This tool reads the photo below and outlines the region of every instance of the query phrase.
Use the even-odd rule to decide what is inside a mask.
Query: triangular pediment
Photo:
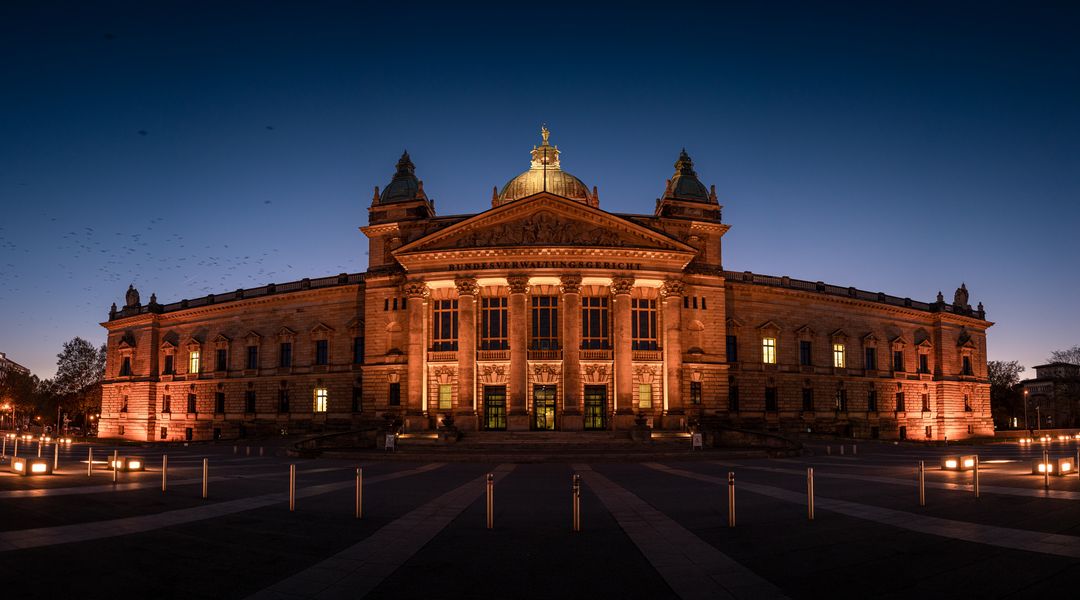
[[[782,328],[775,322],[771,320],[768,320],[757,327],[762,331],[768,331],[779,332]]]
[[[813,338],[815,331],[808,325],[804,325],[795,330],[795,333],[801,338]]]
[[[603,248],[649,249],[696,253],[694,248],[676,239],[621,217],[578,202],[547,193],[540,193],[486,211],[414,241],[394,251],[395,256],[435,251],[478,249],[497,247],[536,247],[585,246]]]

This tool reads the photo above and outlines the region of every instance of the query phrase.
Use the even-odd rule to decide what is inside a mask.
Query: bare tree
[[[1080,344],[1068,349],[1053,351],[1050,355],[1049,362],[1062,362],[1080,365]]]

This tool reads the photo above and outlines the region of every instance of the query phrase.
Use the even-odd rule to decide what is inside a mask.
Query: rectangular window
[[[215,371],[227,371],[227,349],[217,349],[215,359]]]
[[[162,400],[162,413],[171,413],[171,395],[163,395]]]
[[[930,396],[928,393],[924,393],[921,398],[922,400],[922,412],[930,412],[931,408],[930,407]]]
[[[288,413],[290,409],[289,404],[289,394],[287,389],[280,389],[279,393],[278,412],[283,413]]]
[[[767,337],[762,339],[762,359],[764,364],[776,364],[776,338]]]
[[[193,439],[193,428],[189,427],[185,428],[185,440],[188,441],[192,441]]]
[[[702,402],[702,383],[699,381],[690,381],[690,401],[691,405],[700,405]]]
[[[897,372],[905,372],[904,357],[904,353],[901,349],[893,352],[893,370]]]
[[[119,425],[118,428],[118,434],[122,436],[125,435],[125,426],[123,425]]]
[[[586,297],[581,298],[582,306],[582,336],[581,349],[609,349],[610,347],[608,297]]]
[[[131,365],[131,361],[130,357],[124,357],[120,371],[120,376],[129,376],[132,374]]]
[[[865,354],[865,369],[872,370],[877,370],[877,355],[876,348],[865,348],[864,352]]]
[[[159,436],[161,440],[166,440],[168,436],[168,431],[167,427],[161,427],[160,430],[160,434]]]
[[[508,320],[507,297],[481,297],[480,342],[480,350],[503,350],[508,349]]]
[[[846,368],[846,348],[844,344],[833,343],[833,364],[834,368]]]
[[[974,426],[972,425],[968,425],[967,428],[967,433],[970,435],[974,434]]]
[[[964,404],[964,412],[972,412],[972,404],[971,406],[970,398],[968,394],[964,394],[963,398]]]
[[[129,396],[127,395],[123,395],[122,400],[122,406],[121,404],[120,412],[124,413],[128,412],[128,408]]]
[[[441,299],[432,301],[432,343],[431,350],[436,351],[458,351],[458,299]]]
[[[973,375],[973,371],[972,366],[971,357],[967,356],[962,356],[962,374],[968,376]]]
[[[558,302],[558,298],[554,296],[531,296],[532,307],[531,338],[530,349],[537,350],[559,350]]]
[[[358,387],[353,387],[352,400],[352,412],[357,413],[362,412],[362,388]]]
[[[256,392],[253,390],[247,390],[245,393],[245,412],[250,413],[256,413]]]
[[[868,391],[867,398],[867,410],[870,412],[875,412],[878,410],[877,403],[877,395],[876,390],[872,389]]]
[[[246,363],[246,369],[253,370],[258,368],[258,346],[251,345],[247,347]]]
[[[355,337],[353,340],[353,364],[362,364],[363,362],[365,352],[364,337]]]
[[[225,393],[220,391],[215,393],[215,407],[214,412],[218,414],[223,414],[225,411]]]
[[[928,439],[932,439],[932,426],[925,426],[925,437]]]
[[[197,413],[197,396],[193,393],[189,393],[187,396],[187,413]]]
[[[313,412],[319,413],[323,413],[327,412],[328,402],[328,389],[324,387],[318,387],[314,389],[313,408]]]
[[[778,408],[777,395],[777,388],[773,387],[765,387],[765,410],[768,412],[777,412]]]
[[[726,348],[727,362],[738,362],[738,351],[737,336],[733,335],[726,335]]]
[[[799,344],[800,365],[804,366],[808,366],[812,365],[812,344],[810,341],[802,340]]]
[[[929,366],[929,358],[928,354],[919,353],[919,373],[930,373]]]
[[[189,374],[198,374],[200,370],[200,352],[196,350],[190,352],[189,357]]]
[[[391,406],[400,406],[401,400],[401,390],[400,383],[389,383],[389,395],[388,404]]]
[[[906,412],[905,397],[904,392],[896,392],[896,412]]]
[[[837,411],[845,412],[848,410],[847,401],[847,389],[837,389],[836,394],[835,407]]]
[[[167,375],[171,375],[175,373],[174,360],[174,356],[170,354],[164,357],[164,369],[163,373]]]
[[[652,408],[652,388],[651,384],[640,384],[638,396],[639,402],[639,408],[646,409]]]
[[[898,434],[900,440],[906,440],[907,438],[907,427],[905,426],[901,426],[900,425]]]
[[[290,367],[292,363],[292,344],[289,342],[284,342],[280,344],[279,355],[279,367]]]
[[[814,409],[814,396],[812,388],[802,388],[802,410],[806,412],[812,412]]]
[[[438,406],[439,410],[450,410],[452,407],[452,384],[440,384],[438,391]]]
[[[641,299],[633,298],[631,302],[632,350],[659,350],[658,318],[657,305],[656,299]]]
[[[328,340],[316,340],[315,353],[315,365],[328,365],[329,361],[328,344]]]
[[[730,412],[739,412],[739,389],[737,385],[729,385],[728,398]]]

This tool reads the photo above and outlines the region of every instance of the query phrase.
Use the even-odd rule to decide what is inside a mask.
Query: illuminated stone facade
[[[533,149],[530,169],[493,192],[492,209],[473,215],[438,217],[406,154],[387,188],[375,191],[364,232],[369,240],[369,271],[220,294],[167,305],[141,303],[137,291],[130,289],[124,308],[110,313],[107,368],[100,435],[142,440],[230,438],[250,433],[345,428],[397,417],[409,431],[436,429],[448,418],[463,431],[628,429],[643,421],[663,429],[683,429],[699,421],[789,432],[826,432],[863,437],[930,439],[991,435],[984,311],[969,306],[966,288],[958,289],[953,302],[925,303],[828,284],[722,270],[722,238],[727,230],[715,192],[702,185],[684,151],[652,215],[612,214],[601,209],[598,193],[561,169],[558,148],[549,144],[545,129],[543,143]]]

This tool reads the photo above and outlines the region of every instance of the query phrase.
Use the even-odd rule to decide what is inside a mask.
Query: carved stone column
[[[668,414],[683,416],[685,408],[684,394],[681,385],[682,359],[681,336],[681,320],[682,298],[684,291],[684,282],[674,279],[666,280],[662,290],[664,306],[663,320],[664,326],[664,347],[666,370],[664,384],[666,389],[668,404]],[[679,417],[675,417],[673,424],[677,426]]]
[[[562,322],[563,392],[563,409],[562,430],[578,430],[584,427],[581,388],[580,349],[581,343],[581,303],[580,288],[582,277],[577,274],[561,275],[562,309]]]
[[[459,415],[474,415],[474,399],[476,387],[475,376],[476,342],[476,299],[479,289],[475,278],[463,277],[455,280],[458,294],[459,330],[458,338],[459,342],[458,355],[458,401],[455,412]]]
[[[407,373],[408,377],[407,386],[406,419],[413,429],[424,428],[423,423],[414,417],[424,413],[424,372],[426,361],[425,326],[425,302],[429,292],[425,283],[420,281],[411,281],[404,284],[403,291],[407,298],[408,314],[408,349],[407,353],[408,365]],[[407,418],[413,415],[413,419]]]
[[[510,369],[508,385],[509,407],[507,425],[508,430],[527,430],[529,426],[526,400],[527,390],[527,366],[528,320],[526,296],[528,289],[528,276],[516,274],[507,277],[509,292],[509,319]]]
[[[615,409],[616,415],[633,415],[633,384],[632,361],[631,294],[635,279],[628,277],[615,277],[611,287],[613,293],[612,306],[614,329],[614,355]],[[616,418],[616,427],[626,425],[621,420]]]

